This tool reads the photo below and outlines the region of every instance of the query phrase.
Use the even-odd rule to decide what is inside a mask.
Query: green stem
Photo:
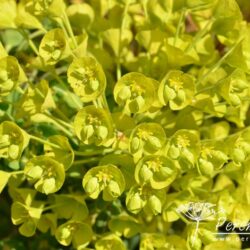
[[[78,156],[90,156],[97,155],[109,152],[112,152],[113,150],[114,149],[110,150],[106,150],[104,149],[102,150],[86,151],[82,152],[84,151],[74,151],[75,155]]]
[[[32,40],[28,38],[28,41],[31,48],[37,56],[39,56],[39,52],[37,48],[36,47],[36,46]]]
[[[52,147],[60,149],[61,148],[57,145],[41,138],[37,137],[33,135],[29,135],[30,139],[32,139],[43,144],[46,144]]]
[[[94,162],[98,162],[99,161],[99,157],[95,157],[87,159],[79,160],[74,161],[73,165],[78,165]]]
[[[38,30],[29,35],[29,37],[31,40],[37,37],[45,34],[46,32],[42,30]]]
[[[22,94],[24,94],[26,92],[19,86],[15,89]]]
[[[103,93],[102,95],[98,97],[97,102],[99,105],[100,106],[101,106],[105,109],[109,111],[109,107],[107,102],[105,94]]]
[[[74,35],[70,22],[67,15],[65,11],[63,11],[63,20],[65,24],[66,28],[68,31],[75,47],[76,49],[77,47],[77,42]]]
[[[69,124],[70,120],[60,109],[56,107],[56,108],[52,110],[65,122],[69,125],[68,122]]]
[[[121,56],[121,50],[122,36],[124,28],[124,23],[125,23],[124,21],[128,11],[128,8],[130,4],[131,0],[127,0],[125,6],[123,14],[123,17],[120,30],[119,33],[119,42],[117,61],[117,66],[116,70],[117,80],[119,80],[121,76],[121,60],[120,62]]]
[[[51,119],[52,123],[56,126],[57,126],[57,128],[63,132],[68,136],[71,138],[72,136],[73,138],[72,132],[69,131],[68,128],[66,128],[56,120],[58,119],[51,116],[46,113],[45,114],[46,116]],[[60,122],[62,122],[61,120]]]
[[[205,26],[198,31],[194,37],[193,41],[192,42],[184,51],[186,53],[188,53],[196,44],[201,38],[205,35],[209,28],[211,23],[213,22],[213,18],[210,18],[207,22]]]
[[[55,205],[48,206],[44,208],[43,207],[43,212],[53,209],[54,208],[61,207],[65,204],[59,204]]]
[[[55,69],[51,69],[49,70],[51,74],[61,85],[66,86],[62,79],[56,74]]]
[[[11,175],[15,175],[24,174],[24,171],[22,170],[18,171],[11,172]]]
[[[221,65],[225,60],[235,49],[242,41],[244,38],[241,37],[227,52],[227,53],[223,55],[224,56],[220,58],[220,60],[209,69],[206,74],[203,75],[197,82],[197,86],[199,86],[204,79],[210,74],[219,68]]]
[[[92,101],[95,107],[98,108],[103,108],[101,107],[100,106],[97,101],[98,100],[94,100]]]
[[[31,36],[27,35],[24,29],[20,29],[19,31],[24,37],[28,42],[30,47],[37,56],[39,56],[39,52],[35,44],[31,38]]]
[[[180,15],[179,21],[177,27],[177,28],[174,39],[174,47],[176,43],[178,38],[179,38],[181,28],[183,24],[183,20],[186,12],[186,9],[183,9],[181,12],[181,17]]]
[[[60,119],[53,116],[48,112],[45,113],[45,114],[56,123],[60,124],[60,126],[64,126],[72,130],[73,130],[73,126],[70,124]]]
[[[62,89],[57,87],[58,86],[53,86],[53,88],[57,93],[61,93],[60,94],[65,96],[66,98],[68,96],[68,92],[67,92]],[[75,100],[75,98],[72,98],[73,103],[74,102],[78,109],[82,109],[82,105]],[[64,82],[63,84],[62,82],[63,85],[61,86],[65,86]]]
[[[56,107],[57,108],[53,109],[54,112],[66,122],[71,122],[70,121],[70,120],[61,110]],[[69,125],[68,123],[67,124],[67,125],[65,123],[66,126]],[[71,124],[70,126],[72,127]]]

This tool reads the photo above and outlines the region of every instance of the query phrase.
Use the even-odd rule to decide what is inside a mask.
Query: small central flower
[[[177,92],[178,90],[183,89],[183,82],[179,79],[181,78],[175,78],[173,79],[174,78],[170,79],[169,80],[170,87],[174,88]]]
[[[152,132],[147,131],[140,129],[138,129],[137,135],[140,139],[147,140],[150,135],[151,137],[152,133]]]
[[[134,82],[130,85],[131,91],[133,93],[132,95],[133,97],[140,96],[145,92],[139,85]]]
[[[208,157],[212,157],[212,155],[211,155],[213,151],[214,148],[212,147],[202,147],[201,152],[201,156],[203,159],[207,159]]]
[[[147,163],[148,167],[154,171],[155,172],[161,171],[160,170],[161,166],[162,168],[162,163],[159,159],[155,159],[157,160],[147,161]]]
[[[182,148],[186,148],[186,147],[190,146],[190,141],[186,135],[182,135],[181,137],[180,134],[177,138],[177,143],[178,147]]]
[[[89,124],[96,125],[100,125],[100,121],[99,121],[98,117],[93,116],[89,115],[88,114],[87,120]]]
[[[101,171],[95,176],[97,177],[99,182],[103,182],[105,185],[112,180],[113,177],[111,177],[113,176],[105,172]]]

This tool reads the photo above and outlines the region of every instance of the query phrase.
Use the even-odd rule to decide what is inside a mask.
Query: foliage
[[[226,235],[223,242],[216,237],[215,218],[202,223],[197,233],[192,222],[175,209],[188,202],[207,202],[215,205],[217,214],[221,209],[225,209],[225,219],[243,227],[249,224],[250,191],[249,186],[250,170],[250,27],[235,0],[171,0],[167,1],[147,0],[94,0],[65,2],[61,0],[0,0],[0,173],[1,211],[4,215],[0,230],[0,246],[4,249],[92,249],[102,250],[205,249],[243,249],[238,235]]]

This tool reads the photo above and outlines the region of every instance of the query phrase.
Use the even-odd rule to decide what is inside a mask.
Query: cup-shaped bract
[[[241,105],[243,100],[249,95],[249,84],[246,78],[246,76],[243,70],[237,69],[235,69],[230,75],[223,79],[218,83],[218,92],[229,104],[233,106],[237,106]]]
[[[30,83],[30,85],[26,90],[22,97],[16,104],[18,108],[16,108],[16,116],[17,118],[21,118],[26,115],[27,116],[33,115],[37,113],[41,113],[50,108],[55,108],[55,103],[53,99],[51,90],[47,81],[43,80],[38,83],[34,85]]]
[[[151,187],[147,185],[143,185],[145,186],[135,186],[131,188],[127,194],[126,199],[126,205],[129,211],[134,214],[138,214],[143,209],[146,214],[151,215],[156,215],[161,213],[162,212],[162,208],[164,204],[166,196],[166,190],[164,189],[155,190]]]
[[[64,246],[68,246],[72,243],[74,247],[74,248],[83,247],[87,245],[91,241],[93,234],[91,227],[88,224],[78,221],[71,220],[59,226],[56,231],[55,236],[58,242]]]
[[[143,184],[147,183],[154,189],[161,189],[166,187],[170,185],[175,179],[177,175],[177,166],[176,166],[174,161],[169,158],[163,156],[151,155],[150,156],[146,156],[144,157],[137,163],[135,171],[135,178],[138,184]]]
[[[51,203],[53,204],[53,208],[52,210],[56,213],[57,217],[57,218],[62,219],[83,221],[84,220],[88,217],[89,213],[88,208],[85,202],[84,197],[83,195],[77,195],[71,194],[73,195],[64,194],[60,194],[58,195],[54,195],[52,200],[51,198]]]
[[[67,42],[64,33],[62,29],[58,28],[49,31],[45,34],[41,41],[39,48],[39,54],[40,56],[43,60],[46,65],[54,65],[62,59],[65,55],[68,48]]]
[[[87,57],[75,58],[69,66],[67,74],[68,81],[74,92],[80,97],[83,102],[89,102],[94,100],[102,94],[104,93],[106,86],[106,77],[101,65],[92,57],[85,56]]]
[[[85,3],[76,3],[78,4],[73,4],[68,7],[67,10],[67,14],[71,23],[74,27],[75,28],[79,30],[86,29],[90,26],[94,19],[95,15],[93,8],[89,4]]]
[[[131,216],[125,215],[121,215],[111,219],[108,224],[110,230],[120,236],[121,235],[122,235],[127,238],[130,238],[134,236],[141,231],[142,228],[140,222]]]
[[[217,146],[215,143],[203,142],[201,141],[200,155],[199,156],[197,160],[197,165],[198,169],[203,175],[212,176],[216,174],[218,170],[220,170],[223,166],[228,160],[229,159],[226,153],[222,149],[223,145],[220,146],[222,147]]]
[[[140,158],[142,154],[154,154],[158,152],[164,145],[166,141],[166,135],[164,130],[160,124],[154,123],[142,123],[137,126],[134,129],[131,134],[130,139],[130,143],[129,148],[130,152],[134,155],[135,160],[136,159]]]
[[[167,153],[170,158],[178,161],[182,168],[188,168],[194,166],[195,163],[200,151],[200,143],[199,134],[197,131],[193,130],[180,129],[173,135],[168,143],[168,146]]]
[[[226,140],[226,144],[228,148],[229,156],[232,159],[234,163],[239,164],[243,163],[246,160],[250,154],[250,130],[248,129],[247,129],[243,132],[230,137]]]
[[[50,142],[55,144],[58,145],[58,148],[50,146],[49,144],[45,144],[44,147],[45,154],[50,157],[55,159],[60,159],[60,161],[64,166],[65,170],[69,169],[71,166],[74,160],[74,152],[68,140],[68,138],[60,135],[53,135],[55,136],[51,136],[48,138]]]
[[[140,73],[135,72],[131,72],[121,77],[115,86],[114,91],[114,96],[115,100],[119,105],[124,107],[125,111],[128,113],[141,113],[147,111],[150,107],[154,101],[155,95],[155,88],[153,83],[151,79],[147,77]]]
[[[178,70],[172,70],[168,72],[168,73],[161,82],[158,90],[158,94],[160,102],[164,105],[166,105],[169,103],[170,108],[173,110],[180,110],[191,104],[195,93],[195,84],[193,76]]]
[[[41,216],[42,212],[42,208],[32,207],[23,204],[17,201],[12,204],[11,209],[11,219],[14,225],[21,225],[19,228],[19,233],[27,237],[30,237],[34,235],[36,230],[37,224]]]
[[[5,96],[7,95],[17,86],[20,73],[19,64],[16,58],[12,56],[7,56],[0,59],[0,96]]]
[[[50,6],[53,1],[54,0],[25,0],[25,10],[30,13],[36,15],[34,16],[38,16],[45,15],[46,14]]]
[[[100,160],[99,164],[101,165],[112,164],[118,167],[121,171],[126,181],[126,190],[136,184],[134,176],[135,166],[133,159],[133,157],[129,154],[110,154],[105,156]]]
[[[83,184],[84,189],[89,196],[93,199],[96,199],[99,195],[102,190],[103,192],[103,198],[105,201],[109,201],[114,200],[120,196],[123,192],[125,188],[126,183],[123,175],[121,171],[115,166],[111,164],[106,165],[94,167],[89,170],[84,176],[82,184]]]
[[[57,192],[62,186],[64,182],[65,178],[65,172],[64,167],[62,164],[48,156],[44,156],[42,155],[40,156],[36,156],[26,163],[24,171],[26,178],[32,183],[34,183],[34,186],[36,190],[42,193],[48,194]]]
[[[15,160],[19,159],[23,151],[27,146],[29,142],[29,138],[28,134],[17,125],[14,123],[9,121],[5,121],[0,124],[0,158],[6,158],[10,160]]]
[[[123,242],[117,235],[113,234],[109,234],[105,236],[104,236],[95,243],[95,249],[98,250],[113,250],[111,249],[120,250],[126,250],[125,244]]]
[[[107,110],[100,108],[95,108],[97,107],[90,105],[92,106],[87,106],[80,110],[77,114],[74,121],[74,126],[75,132],[78,138],[85,144],[105,145],[105,143],[109,141],[114,135],[114,130],[112,120],[110,115],[107,111]]]

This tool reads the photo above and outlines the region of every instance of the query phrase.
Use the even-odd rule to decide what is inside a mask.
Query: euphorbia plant
[[[224,242],[215,235],[218,229],[215,224],[223,208],[224,219],[244,228],[249,224],[250,136],[249,120],[250,88],[250,34],[249,23],[244,19],[236,0],[169,0],[165,1],[147,0],[95,0],[66,2],[62,0],[0,0],[0,35],[0,180],[2,224],[7,226],[5,232],[0,225],[1,245],[4,249],[61,249],[64,245],[67,249],[128,250],[175,249],[239,249],[243,247],[238,235],[224,235]],[[214,206],[212,216],[199,205],[205,202]],[[190,202],[195,205],[196,212],[184,206]],[[192,222],[192,218],[200,223],[198,229]],[[8,224],[9,216],[14,226]],[[183,211],[177,209],[183,206]],[[203,216],[206,220],[200,222]]]

